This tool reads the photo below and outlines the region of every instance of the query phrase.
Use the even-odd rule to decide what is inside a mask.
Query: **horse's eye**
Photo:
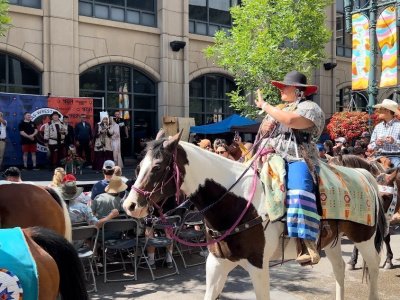
[[[161,167],[159,165],[155,165],[154,167],[153,165],[153,171],[157,171],[161,170]]]

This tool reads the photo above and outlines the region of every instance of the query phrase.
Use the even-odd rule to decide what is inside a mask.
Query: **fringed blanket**
[[[332,166],[320,161],[319,184],[320,198],[323,212],[322,219],[337,219],[350,221],[370,226],[375,226],[375,218],[377,191],[372,183],[376,181],[368,171],[361,169],[355,169],[338,166]],[[285,180],[286,174],[285,161],[277,155],[271,155],[263,166],[260,176],[266,190],[265,203],[267,212],[272,222],[282,219],[287,214],[287,205],[293,202],[291,194],[286,192],[286,184]]]
[[[355,169],[339,166],[332,166],[320,161],[320,170],[319,174],[320,186],[320,196],[323,214],[322,219],[338,219],[350,221],[370,226],[375,225],[375,218],[377,191],[372,184],[376,181],[369,172],[363,169]]]

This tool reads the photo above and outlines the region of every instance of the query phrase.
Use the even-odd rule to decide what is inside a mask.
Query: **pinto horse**
[[[68,209],[65,203],[56,192],[52,188],[44,187],[40,187],[32,184],[16,183],[0,184],[0,228],[6,228],[19,227],[24,228],[28,227],[39,226],[51,229],[63,236],[71,242],[71,223],[68,212]]]
[[[142,217],[148,214],[148,205],[156,206],[158,202],[177,193],[180,188],[204,216],[207,232],[208,248],[210,252],[206,265],[206,293],[204,299],[213,300],[217,298],[223,289],[229,272],[239,265],[249,272],[257,299],[269,299],[269,260],[280,258],[284,247],[286,259],[297,257],[296,241],[291,239],[286,248],[280,240],[286,224],[279,222],[270,223],[263,203],[264,193],[261,181],[254,173],[243,164],[224,158],[185,142],[180,142],[181,132],[172,137],[166,140],[160,133],[155,140],[147,145],[146,154],[139,166],[137,179],[123,204],[125,211],[133,217]],[[365,260],[369,271],[369,299],[378,299],[378,289],[377,284],[380,258],[379,254],[386,225],[379,199],[376,199],[377,216],[375,226],[369,226],[341,220],[324,220],[324,226],[331,229],[321,231],[321,245],[332,265],[336,281],[336,299],[344,299],[344,281],[345,265],[341,252],[341,236],[344,234],[357,245]],[[373,184],[376,194],[377,190],[374,178],[365,171],[359,174],[366,177]],[[234,234],[227,234],[233,230]]]
[[[86,289],[85,284],[82,265],[74,248],[66,239],[52,231],[41,227],[29,227],[22,230],[26,241],[33,258],[35,261],[38,273],[38,300],[55,300],[60,293],[62,299],[69,300],[73,300],[77,299],[84,300],[89,299]],[[2,253],[0,248],[0,254]]]
[[[372,175],[376,177],[378,184],[383,187],[390,187],[381,189],[380,194],[383,204],[384,211],[387,212],[391,204],[393,197],[397,197],[397,203],[395,207],[395,212],[400,211],[400,196],[397,191],[397,196],[393,194],[394,190],[393,188],[396,183],[397,188],[400,188],[400,175],[397,168],[392,169],[391,166],[390,160],[384,157],[376,161],[369,161],[355,155],[343,155],[332,158],[329,162],[330,163],[347,167],[356,168],[362,168],[368,170]],[[392,261],[393,257],[393,253],[390,244],[391,236],[390,238],[390,232],[385,236],[384,240],[387,251],[386,255],[386,259],[383,265],[383,268],[388,269],[392,269],[393,265]],[[358,258],[358,251],[355,246],[349,263],[351,271],[352,269],[353,271]]]

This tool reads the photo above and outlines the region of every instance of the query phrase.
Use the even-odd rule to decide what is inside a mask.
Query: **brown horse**
[[[71,224],[67,208],[64,201],[60,197],[53,189],[46,187],[41,187],[31,184],[15,183],[9,184],[0,184],[0,228],[6,228],[19,227],[24,228],[28,227],[39,226],[51,229],[71,241]]]
[[[148,213],[148,205],[155,205],[167,197],[172,196],[179,191],[179,187],[204,216],[207,232],[207,240],[211,243],[213,239],[219,239],[208,246],[211,254],[207,257],[206,270],[206,293],[204,299],[215,300],[221,292],[230,271],[239,265],[249,272],[257,299],[269,299],[269,260],[280,258],[284,250],[286,259],[295,258],[297,254],[295,240],[291,239],[285,248],[281,238],[286,226],[281,222],[269,222],[264,203],[265,196],[262,184],[257,176],[243,164],[219,156],[207,151],[203,151],[194,145],[180,141],[180,133],[167,140],[161,136],[148,144],[146,155],[140,164],[136,181],[123,204],[125,211],[133,217],[142,217]],[[384,215],[379,199],[375,199],[376,203],[376,224],[369,226],[339,219],[323,220],[323,229],[321,233],[321,245],[331,263],[336,281],[336,299],[344,299],[344,282],[345,264],[342,257],[340,236],[345,235],[358,246],[368,266],[369,279],[369,299],[378,299],[379,254],[386,225]],[[372,175],[364,170],[358,174],[372,185],[367,189],[376,194],[378,188]]]
[[[36,264],[38,273],[38,284],[39,300],[56,300],[59,294],[65,300],[73,300],[77,299],[84,300],[89,299],[86,291],[83,273],[82,265],[74,248],[66,239],[52,231],[41,227],[29,227],[22,230],[29,249]]]
[[[400,188],[400,174],[397,168],[391,169],[391,165],[390,160],[385,157],[382,157],[378,160],[369,161],[355,155],[343,155],[337,156],[329,160],[329,163],[354,168],[362,168],[368,170],[371,174],[375,176],[379,185],[392,188],[395,183],[397,187]],[[387,251],[386,259],[383,265],[384,269],[392,269],[393,265],[392,261],[393,257],[393,253],[390,244],[390,230],[384,239]],[[394,196],[392,191],[381,191],[380,194],[382,201],[384,211],[387,212]],[[358,257],[358,251],[355,246],[350,260],[348,263],[351,267],[348,269],[354,270]],[[400,211],[400,196],[397,192],[397,203],[395,208],[395,212]]]

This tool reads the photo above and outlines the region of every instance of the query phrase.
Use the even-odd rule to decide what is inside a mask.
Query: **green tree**
[[[11,19],[8,14],[8,9],[9,7],[8,0],[0,0],[0,36],[4,36],[10,25],[11,21]]]
[[[267,101],[275,105],[279,100],[276,89],[267,82],[271,79],[278,80],[282,79],[286,73],[292,70],[297,70],[309,75],[312,69],[320,64],[325,54],[324,48],[330,37],[330,33],[325,24],[325,9],[332,0],[243,0],[242,5],[230,8],[233,21],[233,26],[229,32],[219,31],[215,34],[215,44],[205,49],[206,57],[214,60],[216,64],[230,71],[234,76],[238,89],[230,94],[232,107],[246,115],[255,116],[256,111],[253,105],[249,104],[243,95],[243,91],[252,91],[256,88],[262,88]]]

